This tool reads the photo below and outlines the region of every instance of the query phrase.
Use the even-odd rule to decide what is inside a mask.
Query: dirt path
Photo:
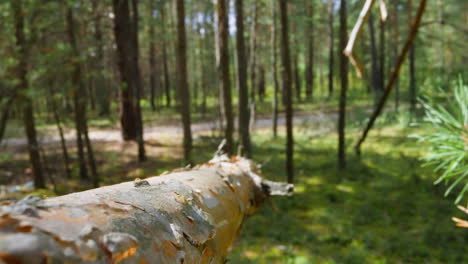
[[[316,112],[314,113],[297,113],[294,117],[293,123],[296,125],[305,124],[318,124],[335,120],[337,117],[337,113],[333,112]],[[182,136],[182,127],[177,125],[162,125],[149,126],[147,125],[144,129],[144,136],[146,140],[151,139],[156,139],[169,135]],[[122,141],[121,134],[119,129],[91,129],[89,133],[90,139],[94,141],[100,141],[105,142],[114,141]],[[208,122],[206,121],[192,124],[192,131],[195,137],[203,132],[216,131],[219,127],[219,121],[214,121]],[[0,147],[10,148],[11,147],[24,147],[27,143],[26,138],[7,138],[2,141]],[[272,118],[267,116],[265,117],[258,117],[254,125],[254,129],[259,129],[272,127]],[[58,134],[49,135],[40,135],[38,139],[41,144],[48,144],[61,142]],[[75,137],[75,132],[70,132],[65,135],[65,139],[68,141],[74,141]],[[278,126],[285,126],[285,118],[282,114],[278,119]]]

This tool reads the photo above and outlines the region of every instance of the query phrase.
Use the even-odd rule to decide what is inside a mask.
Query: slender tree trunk
[[[161,16],[161,21],[162,39],[161,43],[162,47],[162,58],[163,64],[164,80],[164,84],[166,100],[166,106],[169,107],[171,106],[171,101],[170,80],[168,66],[167,44],[166,22],[165,15],[165,6],[166,0],[162,1],[160,12]]]
[[[135,129],[137,133],[136,139],[138,146],[138,158],[140,162],[146,161],[146,155],[144,143],[143,130],[143,121],[140,100],[142,96],[142,90],[143,92],[142,83],[141,72],[139,62],[139,41],[138,37],[139,27],[139,21],[138,0],[132,0],[132,9],[133,13],[132,20],[133,28],[132,35],[133,39],[132,43],[133,45],[132,49],[133,59],[133,80],[135,83],[135,98],[134,102],[135,106],[135,116],[136,120],[135,125],[136,125]]]
[[[257,45],[258,23],[258,1],[253,2],[254,8],[253,19],[251,31],[250,58],[249,62],[250,76],[250,95],[251,99],[250,112],[250,124],[249,126],[252,131],[255,122],[256,104],[256,84],[257,62]]]
[[[98,114],[101,116],[108,116],[110,113],[110,100],[109,91],[106,80],[104,76],[104,52],[103,48],[104,44],[102,32],[101,15],[98,9],[98,0],[93,0],[92,3],[94,15],[94,34],[96,49],[96,63],[95,68],[97,75],[95,78],[95,88],[96,98],[98,106]]]
[[[121,105],[120,110],[120,120],[123,140],[137,140],[137,122],[135,104],[134,102],[136,93],[134,69],[134,60],[133,41],[133,36],[132,31],[134,30],[131,19],[130,14],[129,0],[113,0],[113,7],[115,16],[114,21],[114,32],[117,46],[119,70],[121,77],[120,100]]]
[[[61,118],[60,117],[55,99],[53,98],[52,87],[54,85],[51,85],[51,89],[49,89],[50,105],[54,119],[55,122],[59,133],[62,152],[62,154],[64,162],[65,171],[67,179],[71,179],[71,175],[70,160],[66,143],[62,126]]]
[[[315,51],[314,42],[314,23],[313,19],[314,13],[314,9],[313,4],[309,2],[306,7],[308,11],[307,43],[307,56],[305,76],[306,84],[306,96],[309,101],[311,100],[313,95],[314,81],[314,49]]]
[[[217,0],[216,9],[216,13],[218,26],[217,35],[217,65],[218,77],[219,91],[222,96],[223,111],[225,123],[224,134],[224,138],[226,139],[225,150],[228,154],[232,154],[233,146],[233,136],[234,124],[232,108],[232,103],[230,81],[228,40],[229,34],[227,9],[226,0]]]
[[[247,80],[247,68],[244,32],[243,0],[235,0],[236,24],[237,31],[236,32],[237,65],[237,74],[238,96],[239,99],[238,106],[239,117],[238,122],[238,131],[240,138],[240,144],[247,157],[251,157],[252,155],[249,127],[249,104]]]
[[[176,0],[177,22],[177,41],[176,54],[177,76],[178,92],[180,96],[180,102],[181,104],[180,109],[182,118],[184,137],[183,141],[184,151],[184,158],[186,162],[191,163],[192,138],[191,129],[190,102],[190,94],[187,79],[186,39],[185,24],[185,15],[184,0]]]
[[[199,61],[200,59],[201,74],[200,79],[201,77],[201,101],[201,109],[202,117],[204,117],[206,113],[207,109],[207,96],[208,76],[206,64],[205,48],[203,36],[202,31],[202,26],[200,25],[198,29],[198,40],[199,44],[200,56]],[[202,13],[203,18],[203,22],[205,22],[205,15],[206,14]]]
[[[417,95],[416,88],[415,66],[415,42],[413,42],[409,51],[409,72],[410,78],[409,82],[410,102],[410,108],[411,118],[414,116],[416,108],[416,93]],[[408,24],[410,25],[407,27],[411,29],[413,22],[413,14],[412,16],[413,9],[412,4],[412,0],[408,0]]]
[[[75,115],[77,132],[77,145],[79,154],[80,172],[81,179],[88,180],[87,170],[85,163],[83,139],[87,150],[88,164],[90,166],[93,185],[97,188],[99,181],[94,156],[93,149],[88,134],[88,130],[86,112],[86,99],[87,97],[86,90],[83,83],[83,79],[82,68],[80,60],[80,55],[76,38],[74,16],[72,7],[68,6],[67,9],[67,32],[72,52],[72,76],[73,92],[75,107]]]
[[[333,80],[334,70],[334,31],[333,27],[334,15],[334,0],[329,0],[329,19],[328,23],[329,39],[329,58],[328,85],[328,95],[329,99],[333,94],[334,86]]]
[[[301,102],[302,99],[301,94],[302,90],[301,83],[300,75],[299,62],[299,52],[297,49],[294,56],[293,68],[294,70],[294,82],[296,98],[298,102]],[[295,48],[298,49],[298,47]]]
[[[14,18],[16,45],[18,52],[18,63],[16,67],[16,72],[18,80],[18,84],[16,85],[16,89],[19,93],[23,117],[24,127],[28,142],[29,157],[32,168],[34,179],[34,184],[35,188],[44,188],[45,184],[39,149],[39,145],[37,141],[33,103],[32,99],[27,95],[28,87],[28,49],[26,41],[25,32],[23,1],[21,0],[11,1]]]
[[[149,16],[149,32],[148,36],[149,40],[149,74],[150,96],[150,103],[152,111],[156,111],[156,105],[155,101],[156,93],[156,82],[157,84],[156,75],[157,75],[156,70],[156,56],[155,33],[155,20],[153,16],[154,12],[154,7],[155,1],[150,1]]]
[[[259,100],[261,102],[265,101],[264,100],[266,86],[265,88],[265,70],[262,64],[258,68],[259,77],[258,82],[258,86],[257,88]]]
[[[385,57],[386,50],[385,49],[385,44],[386,40],[385,35],[385,29],[386,31],[385,22],[381,19],[379,19],[379,39],[380,37],[379,44],[379,50],[380,48],[379,55],[379,88],[382,94],[385,86]]]
[[[0,144],[2,140],[5,132],[8,121],[13,103],[15,102],[16,94],[15,95],[11,95],[7,100],[5,104],[1,113],[0,122]]]
[[[346,166],[346,159],[345,152],[346,148],[345,141],[345,128],[346,106],[346,95],[348,87],[348,59],[343,52],[346,46],[348,37],[347,34],[347,6],[346,0],[341,0],[340,9],[340,48],[339,46],[340,54],[340,70],[341,88],[339,104],[339,109],[338,132],[339,137],[338,146],[338,165],[340,169],[344,169]]]
[[[380,74],[380,73],[377,50],[375,37],[374,18],[372,12],[369,16],[369,18],[368,22],[370,35],[371,53],[371,77],[372,89],[374,93],[374,107],[376,107],[379,101],[382,91],[381,87]]]
[[[399,0],[395,0],[394,9],[394,19],[393,23],[394,29],[394,34],[393,55],[394,58],[393,63],[393,67],[395,67],[398,61],[399,40],[399,36],[400,32],[399,27],[399,12],[398,8],[399,4]],[[398,76],[395,82],[395,111],[399,111],[400,90],[399,87],[399,78]]]
[[[273,100],[273,135],[276,139],[277,136],[278,118],[279,108],[278,110],[279,105],[278,100],[279,86],[277,70],[277,11],[277,7],[276,0],[271,0],[272,14],[272,27],[271,31],[272,33],[271,37],[272,61],[272,68],[271,70],[274,89]]]
[[[288,7],[287,0],[280,0],[280,9],[281,31],[281,50],[283,78],[283,89],[286,94],[286,132],[287,136],[286,145],[286,169],[289,183],[292,183],[294,179],[294,152],[293,129],[293,118],[292,95],[292,91],[291,84],[292,80],[290,54],[289,44],[288,23],[288,13],[287,11]]]

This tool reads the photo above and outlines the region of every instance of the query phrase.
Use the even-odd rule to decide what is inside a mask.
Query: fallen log
[[[256,165],[248,159],[237,157],[230,159],[223,155],[192,169],[183,169],[161,176],[99,188],[44,200],[32,197],[28,197],[14,203],[5,203],[0,208],[0,263],[128,263],[224,263],[229,249],[239,232],[245,216],[251,214],[272,195],[291,195],[293,186],[289,184],[272,182],[262,179]]]

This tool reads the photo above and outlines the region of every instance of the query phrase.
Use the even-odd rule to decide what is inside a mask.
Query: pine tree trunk
[[[225,150],[228,154],[232,154],[233,148],[233,141],[234,121],[232,109],[232,104],[230,80],[228,40],[229,34],[227,9],[226,0],[217,0],[216,9],[217,24],[218,28],[217,35],[217,67],[218,77],[219,91],[222,96],[222,102],[223,106],[222,108],[225,122],[224,137],[226,140]]]
[[[333,27],[334,15],[334,0],[329,0],[329,19],[328,23],[329,23],[328,27],[329,35],[329,59],[328,57],[329,62],[328,79],[328,95],[329,99],[333,94],[334,86],[333,80],[334,72],[334,31]]]
[[[225,263],[227,255],[247,215],[253,214],[272,195],[291,195],[293,186],[289,184],[272,182],[262,179],[255,164],[249,160],[238,157],[230,160],[224,155],[191,170],[182,170],[166,175],[133,182],[128,182],[44,200],[32,197],[28,197],[15,203],[5,204],[0,208],[0,261],[7,263],[196,263]]]
[[[288,180],[289,183],[292,183],[294,179],[294,157],[293,125],[292,89],[291,87],[292,79],[291,65],[289,44],[288,23],[287,0],[280,0],[280,9],[281,31],[281,51],[283,74],[283,89],[286,94],[285,98],[286,104],[286,132],[287,136],[286,143],[286,168]]]
[[[86,104],[87,92],[84,86],[83,81],[82,67],[80,60],[80,52],[79,52],[76,38],[74,21],[73,8],[69,6],[67,9],[67,14],[66,18],[67,22],[67,31],[69,43],[72,51],[72,76],[73,94],[75,106],[75,119],[77,131],[77,145],[79,154],[80,170],[80,175],[82,180],[88,180],[88,176],[85,158],[84,147],[86,146],[88,158],[88,165],[90,166],[93,185],[97,188],[99,181],[92,146],[88,134],[88,130],[86,112]],[[84,138],[84,144],[82,143]]]
[[[307,35],[307,57],[306,62],[307,64],[305,73],[306,87],[306,96],[309,101],[312,99],[314,86],[314,52],[315,48],[314,43],[314,23],[313,19],[314,13],[314,8],[312,3],[309,3],[307,7],[308,11],[308,16],[309,22],[308,20]]]
[[[238,106],[239,117],[238,122],[238,131],[240,138],[240,144],[247,157],[251,157],[252,153],[251,146],[249,128],[249,96],[247,82],[247,67],[244,31],[243,1],[244,0],[235,0],[236,24],[237,31],[236,32],[237,65],[237,74],[238,96],[239,101]]]
[[[32,168],[34,179],[34,184],[35,188],[44,188],[45,184],[42,167],[39,150],[39,145],[37,141],[37,136],[35,124],[35,120],[33,106],[33,102],[29,95],[27,95],[28,85],[27,74],[28,76],[28,68],[27,64],[28,56],[27,44],[25,34],[24,12],[22,0],[11,1],[14,18],[16,45],[18,52],[18,63],[15,70],[17,75],[18,81],[15,90],[19,92],[21,106],[25,131],[26,137],[27,135],[29,157]]]
[[[167,44],[166,22],[165,15],[165,5],[166,1],[162,1],[160,12],[161,16],[161,21],[162,39],[161,43],[162,47],[162,57],[163,65],[164,79],[164,83],[166,102],[166,106],[169,107],[171,106],[171,101],[170,80],[168,66]]]
[[[191,127],[190,102],[190,94],[187,79],[186,39],[185,24],[185,15],[184,0],[176,0],[177,26],[177,40],[176,55],[177,77],[178,92],[180,96],[180,111],[182,119],[183,129],[183,136],[184,158],[186,162],[190,163],[191,161],[192,140]]]
[[[97,74],[95,78],[95,88],[96,98],[98,106],[98,112],[100,116],[108,116],[110,113],[110,98],[109,94],[110,92],[107,86],[106,80],[104,76],[104,67],[105,69],[104,60],[104,51],[103,49],[104,45],[102,31],[101,15],[98,11],[98,0],[93,0],[92,3],[93,8],[93,12],[95,12],[94,25],[94,36],[96,48],[96,61],[95,70]]]
[[[279,105],[278,100],[279,88],[277,64],[277,7],[276,0],[271,0],[272,11],[271,9],[272,15],[272,33],[271,37],[272,61],[272,77],[274,89],[273,100],[273,107],[272,105],[273,111],[273,135],[276,139],[277,135]]]
[[[415,44],[414,41],[409,51],[409,72],[410,78],[409,83],[410,105],[410,109],[411,117],[413,117],[415,113],[416,107],[416,87],[415,66]],[[408,20],[409,28],[411,29],[413,22],[413,15],[412,0],[408,0]]]
[[[348,38],[347,33],[347,6],[346,0],[341,0],[340,9],[340,48],[339,46],[340,54],[340,71],[341,87],[339,105],[338,136],[339,134],[338,149],[338,165],[340,169],[344,169],[346,166],[346,158],[345,154],[346,149],[345,140],[345,129],[346,107],[346,97],[348,86],[348,59],[343,52],[346,46]]]
[[[136,140],[138,147],[138,159],[141,163],[146,160],[146,155],[144,143],[143,132],[143,123],[141,107],[140,100],[142,96],[142,80],[139,62],[139,40],[138,36],[139,28],[139,21],[138,0],[132,0],[132,12],[133,10],[132,23],[133,27],[132,34],[133,39],[132,44],[132,49],[133,59],[132,57],[133,80],[135,83],[135,97],[134,101],[135,115],[136,120],[135,125],[136,125],[135,129],[137,134],[136,136]]]
[[[135,98],[136,90],[134,76],[135,78],[133,66],[135,66],[133,61],[134,57],[133,44],[133,35],[132,33],[133,29],[130,12],[129,0],[113,0],[114,18],[114,32],[117,46],[118,58],[118,62],[121,79],[120,98],[120,120],[123,140],[137,140],[137,123],[135,104]]]
[[[155,2],[154,1],[150,1],[149,15],[150,19],[149,28],[149,32],[148,36],[149,40],[149,57],[148,61],[149,65],[149,75],[150,97],[150,103],[152,111],[156,110],[156,82],[157,84],[156,78],[157,74],[156,69],[156,56],[155,33],[155,22],[153,17],[153,13],[155,10],[154,6]]]
[[[376,43],[375,35],[374,18],[372,12],[369,16],[369,18],[368,22],[370,35],[371,53],[371,75],[372,89],[374,93],[374,107],[376,107],[380,99],[382,92],[382,90],[380,78],[380,73]]]

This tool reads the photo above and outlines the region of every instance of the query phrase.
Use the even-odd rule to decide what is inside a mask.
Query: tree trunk
[[[85,142],[84,142],[87,149],[88,159],[88,164],[90,167],[92,175],[92,181],[94,186],[97,187],[99,181],[92,146],[88,134],[86,111],[86,103],[87,93],[83,83],[82,67],[80,60],[80,55],[76,38],[75,31],[73,10],[72,7],[68,6],[66,15],[68,40],[71,48],[72,56],[71,55],[73,93],[75,108],[75,117],[77,140],[77,145],[79,154],[80,174],[82,180],[88,180],[87,169],[85,163],[85,157],[83,141],[83,137]]]
[[[240,138],[240,144],[247,157],[251,157],[252,155],[249,128],[249,104],[247,80],[247,66],[245,50],[244,25],[243,8],[243,0],[235,0],[236,24],[237,31],[236,32],[237,65],[237,71],[238,99],[239,97],[238,108],[239,115],[238,124],[238,131]]]
[[[277,7],[276,0],[272,0],[271,3],[272,11],[271,9],[272,15],[272,33],[271,37],[272,61],[272,77],[274,89],[273,100],[272,104],[273,112],[273,135],[276,139],[277,135],[278,119],[279,108],[278,100],[279,86],[277,70],[277,10],[276,12]]]
[[[7,100],[5,104],[1,113],[0,122],[0,143],[1,143],[5,132],[10,114],[11,108],[14,102],[15,102],[16,94],[15,95],[11,95]]]
[[[183,126],[183,135],[184,157],[185,161],[189,163],[191,162],[192,139],[191,130],[190,101],[190,94],[188,86],[187,77],[186,41],[185,22],[185,15],[184,0],[176,0],[177,22],[177,38],[176,57],[177,75],[178,93],[180,96],[180,101],[181,105],[180,108]]]
[[[348,87],[348,59],[343,52],[346,46],[348,37],[347,34],[347,6],[346,0],[341,0],[340,9],[340,48],[339,46],[340,54],[340,70],[341,88],[339,104],[339,109],[338,132],[339,137],[338,146],[338,165],[340,169],[344,169],[346,166],[346,159],[345,152],[346,148],[345,141],[345,128],[346,106],[346,95]]]
[[[380,77],[380,72],[378,58],[376,43],[375,36],[374,17],[372,13],[369,15],[369,19],[368,22],[370,35],[371,53],[371,75],[372,89],[374,93],[374,108],[376,107],[379,101],[382,91]]]
[[[238,157],[231,160],[224,156],[220,156],[191,170],[180,170],[167,175],[95,189],[44,200],[29,196],[15,203],[5,204],[1,207],[0,232],[0,261],[7,263],[118,263],[122,262],[129,263],[225,263],[227,254],[237,235],[246,216],[252,214],[272,195],[283,196],[292,194],[293,185],[273,182],[262,179],[259,175],[256,164],[246,159]]]
[[[410,108],[411,118],[414,116],[416,108],[416,87],[415,66],[415,43],[413,42],[409,51],[409,73],[410,77],[409,84],[410,104]],[[411,29],[413,22],[413,17],[412,13],[413,11],[412,4],[412,0],[408,0],[408,24],[409,24],[408,28]]]
[[[33,107],[33,101],[27,93],[29,88],[28,81],[28,50],[25,34],[24,12],[22,0],[11,1],[15,27],[16,46],[18,51],[18,63],[15,70],[17,75],[18,81],[15,90],[19,92],[20,99],[23,117],[24,127],[28,142],[29,157],[32,167],[35,188],[44,188],[45,184],[39,150],[39,145],[37,141],[34,112]]]
[[[299,102],[301,102],[301,94],[302,90],[301,83],[300,75],[299,62],[299,51],[296,50],[295,53],[293,62],[294,76],[294,81],[296,100]],[[298,49],[297,46],[296,49]]]
[[[385,21],[381,20],[383,18],[379,19],[379,48],[379,85],[380,91],[383,92],[385,85],[385,52],[386,54],[385,45],[386,40],[385,37]]]
[[[249,66],[250,72],[250,95],[251,99],[250,110],[250,120],[249,129],[252,130],[254,126],[255,121],[256,105],[256,83],[257,61],[257,45],[258,23],[258,0],[253,3],[254,7],[253,20],[252,24],[251,33],[250,56]]]
[[[314,8],[312,3],[309,3],[307,7],[308,13],[308,17],[307,38],[307,58],[306,62],[307,64],[305,73],[306,87],[306,96],[309,101],[311,100],[313,95],[314,81],[314,49],[315,51],[314,42],[314,23],[313,19],[314,13]]]
[[[329,99],[333,94],[334,86],[333,80],[334,70],[334,31],[333,27],[334,15],[334,0],[329,0],[329,19],[328,23],[329,39],[329,62],[328,81],[328,95]]]
[[[232,154],[233,146],[233,140],[234,122],[232,108],[232,104],[230,80],[228,40],[229,34],[227,10],[226,0],[217,0],[216,8],[217,26],[218,27],[217,34],[217,67],[219,91],[222,96],[222,108],[225,122],[224,137],[226,139],[225,150],[228,154]]]
[[[154,11],[154,6],[155,2],[150,0],[149,17],[149,32],[148,36],[149,40],[149,75],[150,97],[150,103],[152,111],[156,111],[156,105],[155,101],[156,93],[156,75],[157,77],[156,68],[156,56],[155,33],[155,20],[153,16]]]
[[[144,145],[143,130],[143,123],[141,107],[140,101],[142,94],[143,89],[142,84],[141,72],[139,62],[139,40],[138,36],[139,28],[139,21],[138,0],[132,0],[132,9],[133,13],[132,20],[133,28],[132,35],[133,39],[132,44],[132,51],[133,56],[132,60],[133,64],[133,79],[135,83],[135,98],[134,102],[135,106],[135,115],[136,121],[135,123],[136,127],[135,129],[137,134],[136,139],[138,146],[138,158],[140,162],[146,161],[146,154]]]
[[[133,42],[133,29],[130,13],[129,0],[113,0],[113,9],[115,15],[114,22],[114,31],[117,47],[119,69],[121,77],[120,99],[121,103],[120,112],[120,120],[123,140],[137,140],[137,122],[135,105],[134,100],[135,100],[136,88],[134,77],[134,62],[132,61],[134,57]]]
[[[164,71],[164,84],[166,100],[166,106],[169,107],[171,106],[171,101],[170,80],[168,66],[167,44],[167,39],[165,13],[165,5],[166,1],[162,1],[161,6],[160,12],[161,16],[161,21],[162,39],[161,43],[162,47],[163,73]]]
[[[288,25],[287,0],[280,0],[280,9],[281,31],[281,50],[283,78],[283,89],[286,94],[285,98],[286,104],[286,132],[287,136],[286,145],[286,168],[288,180],[289,183],[292,183],[294,179],[294,170],[293,157],[294,153],[293,128],[293,122],[292,91],[291,84],[292,80],[290,54],[289,44]]]
[[[258,72],[259,76],[258,81],[257,88],[259,100],[261,102],[265,101],[264,100],[266,88],[265,77],[265,70],[262,64],[258,68]]]
[[[66,143],[62,126],[61,118],[60,117],[55,99],[53,98],[53,94],[52,90],[53,84],[51,84],[51,86],[49,90],[50,94],[49,93],[50,100],[49,104],[59,133],[62,152],[62,154],[64,161],[65,172],[67,179],[71,179],[71,175],[70,160]]]
[[[394,19],[393,23],[394,31],[394,37],[393,42],[394,40],[393,49],[393,67],[395,67],[397,63],[398,59],[399,41],[399,36],[400,32],[399,27],[399,12],[398,8],[399,4],[399,0],[395,0],[394,9]],[[400,95],[399,82],[399,78],[398,76],[395,82],[395,111],[399,112],[399,103]]]
[[[94,34],[96,49],[96,63],[95,68],[97,75],[95,78],[96,82],[95,83],[96,87],[95,88],[96,96],[98,107],[98,114],[101,116],[108,116],[110,113],[110,100],[109,91],[106,80],[104,76],[104,71],[105,67],[104,62],[104,51],[103,49],[104,45],[102,31],[101,18],[101,14],[98,10],[98,0],[93,0],[92,3],[94,15]]]

